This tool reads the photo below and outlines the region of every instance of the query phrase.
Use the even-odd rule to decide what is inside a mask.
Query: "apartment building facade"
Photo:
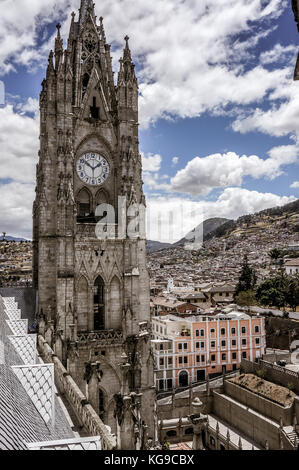
[[[212,377],[222,373],[237,370],[243,358],[253,361],[264,354],[266,346],[266,338],[264,318],[260,317],[251,317],[241,312],[231,312],[231,313],[205,317],[195,316],[187,319],[171,315],[156,317],[152,319],[153,333],[152,345],[155,359],[155,382],[158,392],[187,386],[205,380],[208,376]]]

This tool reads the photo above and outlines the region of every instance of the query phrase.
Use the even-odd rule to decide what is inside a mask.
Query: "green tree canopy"
[[[249,266],[248,261],[248,257],[246,256],[245,255],[244,259],[239,279],[236,289],[235,297],[237,297],[240,292],[242,292],[253,291],[255,288],[257,280],[255,270]]]

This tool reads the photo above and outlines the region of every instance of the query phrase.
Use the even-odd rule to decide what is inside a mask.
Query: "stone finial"
[[[243,450],[241,437],[239,437],[238,448],[239,450]]]
[[[268,440],[266,440],[265,445],[265,449],[268,450],[269,450],[269,444]]]

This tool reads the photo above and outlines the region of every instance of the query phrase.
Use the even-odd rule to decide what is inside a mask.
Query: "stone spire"
[[[93,0],[81,0],[81,3],[79,11],[79,22],[80,26],[83,24],[87,17],[88,13],[92,13],[91,14],[95,21],[95,19],[96,19],[94,7],[95,7],[95,3],[94,5]]]
[[[55,40],[55,66],[56,70],[58,69],[62,61],[63,53],[63,39],[62,41],[61,36],[60,32],[61,26],[59,22],[56,26],[57,30],[57,36]]]

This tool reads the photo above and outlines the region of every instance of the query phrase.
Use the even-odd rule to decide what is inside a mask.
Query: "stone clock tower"
[[[146,264],[146,242],[143,234],[128,235],[127,227],[134,222],[134,206],[145,204],[142,186],[142,170],[138,138],[138,85],[127,37],[116,84],[112,67],[110,47],[107,43],[102,18],[97,21],[92,0],[81,0],[78,22],[73,12],[67,47],[64,51],[58,24],[54,51],[50,52],[46,78],[43,82],[40,100],[40,156],[37,171],[36,199],[34,203],[34,281],[38,294],[39,329],[102,419],[115,432],[124,432],[133,441],[143,428],[153,438],[154,414],[153,360],[150,347],[150,331],[149,280]],[[133,429],[123,429],[124,417],[128,412],[133,413]]]

